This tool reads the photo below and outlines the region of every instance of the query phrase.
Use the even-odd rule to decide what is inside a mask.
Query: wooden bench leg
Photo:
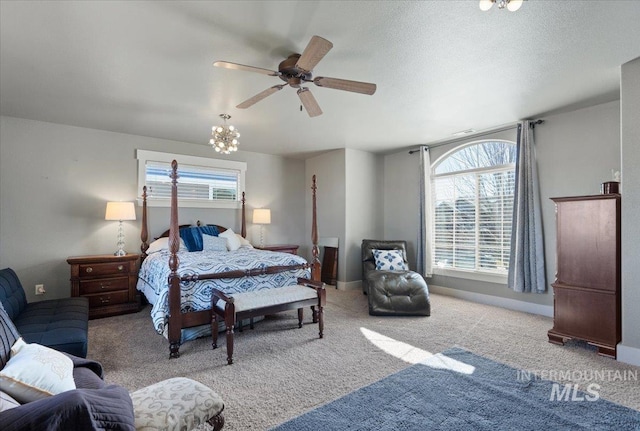
[[[303,313],[303,308],[298,308],[298,327],[301,328],[302,328],[303,324],[303,317],[304,311]]]
[[[322,305],[318,306],[317,317],[319,328],[319,338],[323,339],[324,320],[324,316],[323,318],[324,313],[324,309]]]
[[[318,322],[318,318],[316,308],[315,306],[311,306],[312,316],[312,321],[313,323],[317,323]]]
[[[233,362],[234,332],[235,320],[235,308],[233,303],[227,303],[225,306],[225,317],[226,333],[227,355],[227,361],[230,366]]]
[[[211,330],[212,332],[212,348],[215,349],[217,348],[217,343],[219,327],[216,313],[212,310]]]

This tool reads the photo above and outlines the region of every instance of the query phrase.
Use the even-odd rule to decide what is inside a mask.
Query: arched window
[[[433,268],[436,273],[441,269],[446,269],[495,274],[506,274],[508,268],[510,247],[515,175],[516,147],[514,142],[497,140],[485,140],[470,143],[446,153],[432,165],[432,194],[433,224],[432,228],[433,248]]]

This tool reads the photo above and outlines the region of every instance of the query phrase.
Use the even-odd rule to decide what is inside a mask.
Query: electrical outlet
[[[46,291],[43,284],[39,284],[35,285],[35,294],[38,295],[42,295],[46,293]]]

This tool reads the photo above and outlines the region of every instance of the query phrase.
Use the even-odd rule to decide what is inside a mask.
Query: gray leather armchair
[[[406,240],[390,241],[364,239],[361,246],[362,260],[362,280],[363,292],[368,296],[369,310],[369,315],[413,315],[430,316],[430,305],[428,288],[425,279],[419,274],[410,270],[380,270],[376,269],[374,250],[396,250],[401,251],[405,265],[408,269]]]

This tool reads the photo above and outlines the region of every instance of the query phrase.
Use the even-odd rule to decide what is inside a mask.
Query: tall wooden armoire
[[[557,247],[557,269],[555,281],[552,285],[554,290],[554,326],[548,333],[549,342],[562,345],[568,339],[578,339],[583,340],[597,347],[599,355],[616,358],[616,345],[621,341],[621,249],[620,242],[621,198],[620,194],[601,194],[603,195],[552,198],[556,205]]]

